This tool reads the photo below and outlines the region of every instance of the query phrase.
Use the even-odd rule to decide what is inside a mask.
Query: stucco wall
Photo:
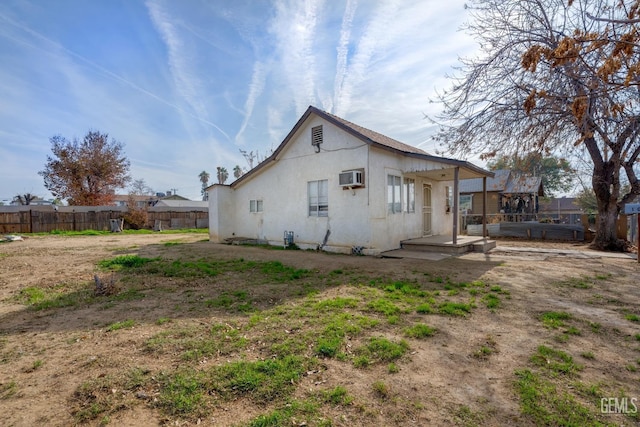
[[[349,253],[354,245],[369,249],[368,253],[374,253],[399,247],[401,240],[422,236],[422,187],[425,182],[432,184],[433,226],[434,235],[451,231],[451,215],[445,215],[444,183],[428,181],[416,174],[402,171],[431,167],[412,158],[408,166],[406,157],[384,150],[374,148],[339,128],[315,116],[311,116],[279,155],[277,160],[263,166],[260,171],[233,188],[226,186],[214,186],[209,190],[211,240],[216,241],[235,236],[269,241],[273,244],[282,244],[284,231],[293,231],[296,244],[303,248],[316,248],[330,231],[326,249]],[[387,177],[388,173],[416,179],[416,213],[387,213]],[[328,217],[310,217],[308,210],[308,181],[328,179]],[[364,169],[364,186],[345,189],[339,185],[339,172],[353,169]],[[323,124],[323,141],[319,154],[311,144],[311,128]],[[249,200],[263,200],[263,212],[250,212]]]

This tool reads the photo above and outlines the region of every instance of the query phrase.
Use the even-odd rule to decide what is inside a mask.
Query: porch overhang
[[[452,216],[453,223],[452,232],[452,241],[454,245],[457,245],[459,217],[459,181],[462,179],[482,178],[483,186],[483,205],[482,220],[483,230],[482,235],[484,239],[488,236],[487,229],[487,184],[486,182],[488,177],[494,177],[494,173],[464,161],[452,159],[444,159],[440,158],[437,166],[429,169],[410,171],[420,177],[435,181],[453,181],[453,212],[458,213]]]

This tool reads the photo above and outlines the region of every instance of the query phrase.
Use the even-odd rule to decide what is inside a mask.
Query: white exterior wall
[[[419,174],[402,172],[436,167],[421,159],[412,159],[384,150],[377,149],[317,116],[311,115],[275,160],[234,188],[215,185],[209,189],[210,215],[209,219],[211,240],[218,242],[234,236],[265,240],[273,244],[283,244],[284,231],[294,231],[294,243],[303,248],[315,248],[322,243],[328,230],[330,234],[325,249],[334,251],[350,253],[353,246],[363,246],[365,253],[374,254],[399,247],[401,240],[422,236],[422,185],[426,182],[432,183],[433,234],[451,233],[451,216],[445,214],[445,183],[425,181]],[[416,213],[387,213],[387,173],[416,179]],[[328,217],[310,217],[308,211],[308,181],[328,180]],[[364,186],[344,190],[339,184],[339,172],[364,168]],[[311,128],[323,124],[323,142],[319,154],[311,144]],[[263,200],[263,212],[252,213],[249,209],[250,200]]]

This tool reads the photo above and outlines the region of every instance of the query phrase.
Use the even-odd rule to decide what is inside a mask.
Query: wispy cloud
[[[156,2],[147,0],[146,4],[151,20],[167,46],[169,65],[175,84],[177,90],[180,96],[192,110],[194,115],[200,120],[213,126],[228,139],[230,139],[227,133],[222,130],[219,126],[210,121],[208,111],[203,101],[202,93],[204,93],[203,86],[200,81],[198,73],[191,70],[190,65],[195,62],[195,55],[189,53],[189,49],[178,31],[178,25],[174,24],[169,14],[163,10],[161,6]]]
[[[318,21],[318,15],[325,2],[316,0],[306,0],[302,2],[295,0],[277,0],[275,4],[275,16],[270,25],[271,32],[275,35],[280,63],[284,70],[290,88],[297,115],[301,115],[307,107],[310,101],[316,98],[317,64],[314,43]]]
[[[340,39],[337,48],[336,73],[334,84],[334,96],[332,102],[332,106],[341,95],[343,88],[344,80],[348,70],[347,65],[349,49],[349,44],[351,36],[351,30],[353,23],[354,17],[357,7],[357,0],[348,0],[344,11],[340,33]]]
[[[346,115],[350,108],[352,98],[357,87],[369,77],[367,73],[373,57],[380,46],[389,43],[389,28],[399,7],[396,2],[384,2],[379,4],[373,15],[367,24],[362,36],[358,41],[355,53],[352,60],[348,65],[344,72],[344,78],[335,102],[335,113],[338,115]]]
[[[251,81],[249,85],[248,94],[244,106],[244,118],[240,128],[235,138],[236,144],[243,145],[244,142],[242,138],[245,130],[252,116],[258,97],[263,93],[267,71],[267,66],[258,60],[254,65]]]

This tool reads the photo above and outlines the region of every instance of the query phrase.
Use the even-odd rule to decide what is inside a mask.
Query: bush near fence
[[[122,219],[127,212],[127,207],[103,206],[60,206],[56,209],[52,206],[0,206],[0,233],[33,233],[50,232],[55,230],[66,231],[101,230],[110,230],[110,219]],[[202,209],[170,207],[149,207],[148,212],[148,219],[145,227],[151,229],[160,225],[162,229],[200,228],[208,228],[208,209]],[[128,228],[126,222],[124,228]]]

